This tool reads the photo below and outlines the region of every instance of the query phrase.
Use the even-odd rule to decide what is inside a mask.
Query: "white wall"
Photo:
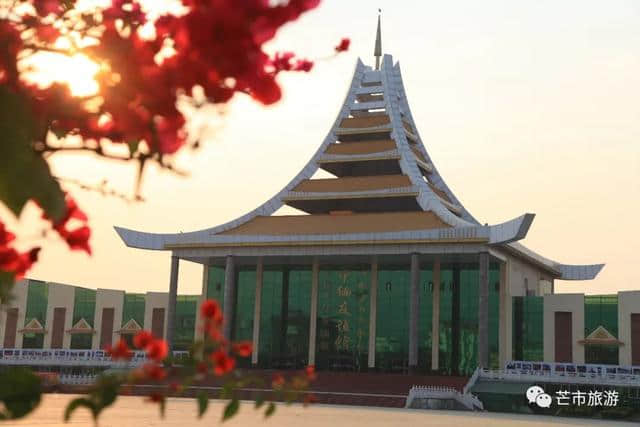
[[[98,289],[96,295],[96,305],[94,319],[94,328],[95,332],[92,341],[92,349],[99,349],[102,326],[102,312],[104,308],[114,308],[114,312],[112,342],[114,344],[119,340],[119,334],[115,332],[120,329],[122,321],[122,316],[124,297],[125,292],[123,291],[104,289]]]
[[[619,365],[630,365],[632,360],[631,348],[632,348],[630,322],[632,313],[640,313],[640,291],[627,291],[618,293],[618,339],[625,344],[619,347]]]
[[[572,347],[573,363],[584,363],[585,359],[584,345],[577,342],[584,339],[584,294],[550,294],[544,296],[544,317],[543,321],[544,337],[544,362],[555,362],[555,312],[572,312]]]
[[[66,331],[72,328],[75,288],[74,286],[49,282],[48,301],[46,326],[47,332],[44,338],[44,348],[50,348],[52,335],[54,309],[62,307],[66,308],[63,340],[63,349],[70,349],[71,335]]]

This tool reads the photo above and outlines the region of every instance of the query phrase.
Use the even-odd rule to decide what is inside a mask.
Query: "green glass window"
[[[376,365],[381,372],[405,372],[408,368],[408,330],[410,283],[410,272],[408,266],[380,266],[378,273],[376,330]]]
[[[282,290],[283,272],[273,269],[265,269],[263,273],[263,280],[261,302],[260,335],[259,346],[260,350],[259,357],[259,365],[264,368],[270,368],[275,359],[279,358],[282,326]]]
[[[595,331],[600,325],[615,337],[618,338],[618,300],[617,295],[591,295],[584,298],[585,304],[585,338]],[[585,363],[608,364],[617,365],[619,362],[619,349],[618,345],[612,344],[599,345],[589,344],[585,346]]]
[[[255,267],[252,269],[242,269],[236,272],[237,293],[236,298],[236,306],[234,326],[234,340],[252,340],[256,281],[256,272]]]
[[[182,350],[189,350],[194,341],[196,313],[197,308],[198,296],[194,295],[178,295],[176,302],[176,313],[174,339],[174,349],[179,351]]]
[[[29,323],[34,318],[38,320],[44,328],[46,325],[46,319],[48,300],[48,284],[41,281],[29,280],[27,294],[27,303],[25,319],[25,324]]]
[[[456,272],[456,268],[460,268],[459,275],[460,297],[459,314],[460,318],[459,329],[459,362],[457,372],[462,375],[471,375],[477,367],[478,339],[478,327],[479,321],[478,317],[479,301],[479,270],[477,264],[463,264],[454,267],[454,273]]]
[[[499,337],[500,305],[500,274],[499,265],[493,263],[490,265],[489,278],[489,366],[495,369],[499,368]]]
[[[513,355],[515,360],[534,361],[541,361],[544,359],[543,348],[543,340],[544,328],[543,324],[544,308],[544,300],[542,296],[518,296],[513,298],[513,326],[512,331]]]
[[[453,326],[453,299],[454,293],[452,268],[450,264],[442,264],[440,274],[440,305],[439,328],[439,371],[448,374],[452,372],[453,336],[452,330]]]
[[[423,269],[420,274],[419,295],[419,321],[418,330],[419,334],[418,355],[418,367],[420,371],[425,372],[431,369],[432,329],[432,317],[433,295],[433,289],[434,285],[433,281],[432,270],[428,269]]]
[[[301,368],[307,364],[308,354],[309,320],[311,281],[311,267],[277,266],[270,266],[264,269],[261,309],[260,362],[261,367],[280,368]]]
[[[223,307],[224,299],[225,268],[217,266],[208,266],[207,288],[207,292],[206,297],[209,299],[214,299],[218,301],[220,307]]]
[[[318,293],[318,311],[316,345],[316,366],[320,369],[359,371],[366,369],[368,360],[369,320],[370,287],[371,277],[369,265],[338,267],[324,266],[319,270]]]
[[[40,333],[25,333],[23,336],[23,347],[21,348],[28,349],[42,349],[44,341],[44,334]]]
[[[144,326],[145,300],[145,294],[135,294],[125,293],[123,302],[122,321],[123,326],[127,322],[132,319],[136,321],[141,328],[145,327]]]
[[[96,292],[95,290],[76,287],[74,290],[74,307],[72,321],[73,326],[82,319],[83,319],[93,328],[96,302]],[[91,349],[93,333],[73,333],[71,337],[70,349]]]
[[[43,327],[46,327],[46,319],[48,300],[48,284],[42,281],[28,280],[27,303],[25,317],[25,325],[29,323],[32,319],[37,319]],[[44,334],[40,333],[28,333],[23,335],[23,340],[22,347],[28,349],[43,349]]]

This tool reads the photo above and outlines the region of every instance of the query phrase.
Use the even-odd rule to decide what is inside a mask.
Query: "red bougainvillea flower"
[[[308,380],[312,381],[316,379],[315,365],[310,365],[305,368],[305,373]]]
[[[158,381],[165,379],[167,376],[167,372],[162,366],[155,363],[148,363],[144,365],[143,370],[146,377],[147,378]]]
[[[218,302],[212,299],[206,299],[201,305],[201,313],[204,318],[210,321],[219,326],[223,324],[223,314]]]
[[[214,374],[218,376],[224,375],[230,372],[234,369],[235,365],[235,359],[229,356],[224,350],[221,349],[216,351],[211,354],[210,358],[214,364]]]
[[[279,389],[283,387],[285,383],[285,379],[282,374],[276,373],[278,374],[274,374],[272,381],[272,388],[277,389]]]
[[[151,332],[146,330],[142,330],[135,335],[133,341],[134,346],[139,349],[145,349],[153,342],[154,338]]]
[[[72,250],[82,250],[91,255],[91,248],[89,244],[89,240],[91,233],[90,228],[86,225],[88,218],[84,212],[80,209],[74,199],[67,193],[65,197],[66,209],[65,215],[59,221],[54,221],[43,212],[42,217],[45,219],[51,221],[53,228],[67,243]],[[69,221],[75,220],[85,224],[73,229],[69,229]]]
[[[342,38],[339,44],[335,47],[335,51],[338,52],[343,52],[348,50],[350,46],[350,39],[348,38]]]
[[[232,344],[232,348],[234,353],[241,357],[247,357],[251,355],[252,351],[252,342],[248,341],[241,341],[243,342],[239,342]]]
[[[115,346],[107,346],[106,350],[110,357],[114,360],[128,360],[132,358],[132,353],[127,344],[123,339],[120,339]]]
[[[15,235],[6,229],[3,223],[0,221],[0,270],[13,274],[16,279],[21,279],[37,260],[40,248],[35,248],[23,253],[19,253],[16,249],[9,246],[9,244],[15,240]]]
[[[307,59],[299,59],[295,64],[293,68],[294,71],[299,71],[310,72],[313,67],[314,63],[311,61]]]
[[[174,381],[169,384],[169,389],[170,391],[175,393],[176,392],[182,391],[183,388],[182,385]]]
[[[168,346],[167,342],[161,339],[155,339],[145,348],[147,357],[157,362],[161,362],[167,357],[168,353]]]

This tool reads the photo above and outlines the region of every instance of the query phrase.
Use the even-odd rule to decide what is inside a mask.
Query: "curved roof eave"
[[[303,234],[297,235],[214,235],[207,231],[191,233],[169,234],[162,234],[146,233],[114,226],[117,233],[128,247],[152,250],[170,250],[175,247],[186,246],[204,246],[216,244],[244,244],[253,242],[260,243],[267,241],[288,243],[289,242],[328,241],[333,240],[337,241],[366,238],[371,241],[381,241],[397,239],[434,239],[438,240],[465,239],[485,239],[488,244],[506,244],[525,238],[533,220],[534,214],[525,214],[519,217],[501,224],[490,226],[476,226],[395,232],[359,233],[316,235]]]
[[[571,281],[586,280],[592,280],[596,278],[605,265],[606,264],[573,265],[560,263],[542,256],[518,242],[511,242],[505,245],[505,246],[516,252],[541,264],[557,272],[558,274],[558,279]]]

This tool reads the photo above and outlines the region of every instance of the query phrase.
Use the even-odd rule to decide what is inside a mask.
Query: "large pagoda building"
[[[224,307],[226,337],[254,340],[253,365],[265,368],[297,368],[311,363],[319,369],[392,372],[438,371],[451,374],[470,374],[478,366],[501,366],[513,357],[512,296],[553,294],[555,280],[591,280],[598,274],[603,265],[566,265],[544,258],[518,243],[528,232],[535,215],[528,213],[505,223],[489,225],[478,222],[444,182],[421,139],[408,104],[399,64],[381,53],[380,29],[378,21],[374,68],[358,59],[350,87],[336,119],[314,156],[280,192],[253,211],[225,224],[190,233],[158,234],[115,228],[127,246],[142,249],[171,251],[171,273],[165,336],[173,343],[179,259],[204,265],[203,296],[220,300]],[[285,204],[306,214],[284,216],[272,215]],[[311,179],[320,168],[336,177],[328,179]]]

